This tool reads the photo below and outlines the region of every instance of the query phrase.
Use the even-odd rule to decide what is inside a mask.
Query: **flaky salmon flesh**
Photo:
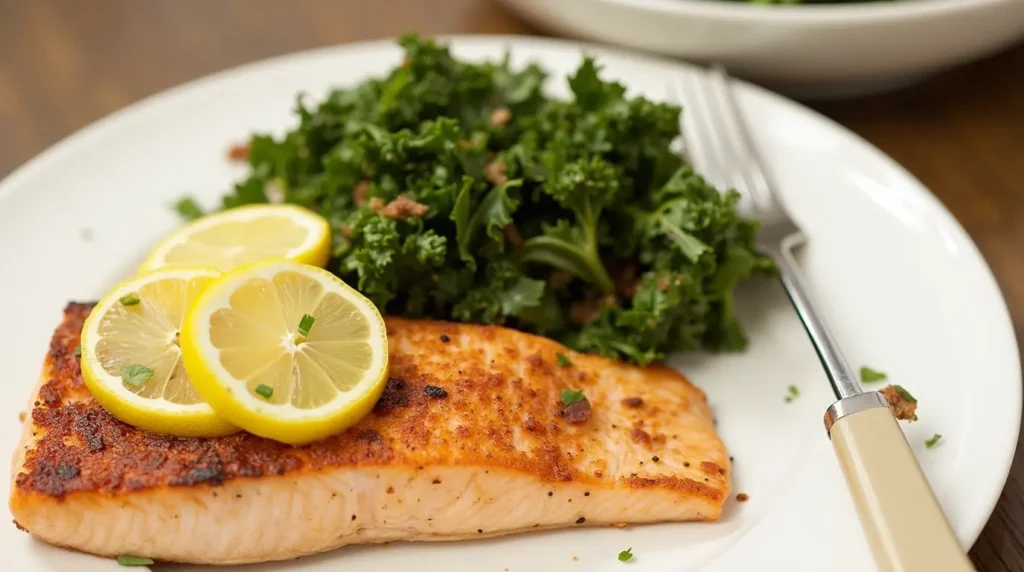
[[[54,336],[14,460],[10,506],[17,525],[45,542],[103,556],[127,554],[186,563],[233,564],[287,559],[363,542],[461,540],[564,527],[614,526],[665,521],[716,520],[731,486],[728,454],[717,435],[704,394],[675,371],[661,366],[640,367],[574,352],[548,339],[498,327],[387,318],[391,365],[386,389],[372,414],[341,435],[298,448],[242,433],[214,439],[180,438],[144,432],[115,420],[93,400],[83,383],[75,351],[89,304],[70,304]],[[587,400],[565,408],[560,394],[565,389],[582,389]]]

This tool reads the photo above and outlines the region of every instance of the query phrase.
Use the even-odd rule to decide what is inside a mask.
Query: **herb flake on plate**
[[[791,402],[799,396],[799,388],[794,385],[789,385],[787,388],[787,394],[784,398],[784,402],[789,403]]]
[[[862,366],[860,369],[860,374],[861,382],[866,383],[873,383],[883,381],[887,379],[887,373],[875,370],[867,366]]]
[[[203,210],[193,198],[189,197],[183,197],[173,204],[175,210],[183,220],[190,221],[197,219],[203,216]]]
[[[154,560],[149,558],[126,555],[121,555],[116,558],[117,563],[122,566],[148,566],[154,564]]]

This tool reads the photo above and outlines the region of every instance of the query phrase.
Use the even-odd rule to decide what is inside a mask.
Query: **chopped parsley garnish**
[[[148,566],[154,564],[154,560],[149,558],[126,555],[121,555],[116,558],[118,564],[122,566]]]
[[[272,387],[263,384],[259,384],[254,391],[259,395],[269,400],[272,396],[274,391]]]
[[[917,403],[917,399],[912,396],[907,390],[900,385],[892,385],[893,388],[900,393],[903,398],[912,403]]]
[[[313,325],[315,321],[314,317],[308,314],[304,314],[302,317],[298,326],[298,333],[304,337],[309,336],[309,332]]]
[[[860,378],[863,383],[871,383],[883,381],[887,379],[887,374],[883,372],[875,370],[866,366],[862,366],[860,369]]]
[[[357,84],[338,88],[316,103],[304,99],[296,106],[294,127],[286,134],[255,133],[247,143],[249,173],[222,197],[225,208],[269,201],[267,187],[287,189],[282,200],[318,211],[330,222],[335,239],[329,270],[356,287],[384,314],[482,324],[500,324],[565,342],[575,350],[646,365],[679,350],[742,349],[747,342],[733,304],[734,288],[746,279],[775,271],[772,261],[754,251],[758,224],[737,213],[738,192],[722,192],[693,170],[672,146],[680,134],[680,107],[629,94],[623,84],[604,78],[598,61],[586,56],[568,78],[553,78],[537,64],[514,66],[508,60],[462,61],[445,44],[408,34],[399,40],[405,62]],[[544,87],[557,82],[568,87],[568,97],[551,97]]]
[[[82,350],[81,346],[79,346],[75,348],[73,353],[76,357],[80,357],[82,352]]]
[[[190,197],[184,197],[174,203],[174,207],[180,217],[187,221],[195,220],[203,216],[203,212],[194,199]]]
[[[561,393],[561,398],[563,405],[568,406],[581,401],[585,399],[584,392],[581,390],[563,389]]]
[[[141,385],[151,378],[154,372],[149,368],[136,363],[122,365],[121,372],[121,377],[124,383],[134,386]]]
[[[795,398],[799,396],[799,390],[797,386],[793,385],[789,385],[787,388],[788,395],[784,396],[784,402],[788,403],[792,402]]]
[[[932,437],[926,440],[925,443],[926,448],[930,449],[936,446],[942,438],[942,434],[935,433]]]
[[[632,559],[633,555],[631,551],[631,547],[627,549],[622,551],[618,555],[618,560],[622,562],[626,562]]]
[[[568,357],[561,353],[556,353],[555,356],[557,364],[562,367],[568,367],[573,365],[573,363]]]
[[[133,292],[123,296],[119,298],[120,303],[124,306],[134,306],[140,304],[141,300],[138,293]]]

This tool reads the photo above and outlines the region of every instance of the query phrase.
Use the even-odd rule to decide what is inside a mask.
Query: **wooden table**
[[[0,0],[0,177],[71,132],[138,99],[177,84],[231,66],[295,50],[395,35],[414,29],[424,33],[491,33],[532,34],[537,32],[490,0],[289,0]],[[914,173],[949,207],[978,244],[999,280],[1021,339],[1020,325],[1024,324],[1024,255],[1017,249],[1024,245],[1024,45],[993,58],[949,73],[903,92],[862,100],[820,104],[815,107],[871,141]],[[970,554],[981,571],[1024,570],[1024,462],[1018,456],[995,513]]]

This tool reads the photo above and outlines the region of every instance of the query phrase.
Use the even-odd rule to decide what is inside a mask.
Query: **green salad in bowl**
[[[1020,0],[589,0],[585,2],[562,0],[499,0],[521,16],[551,32],[702,63],[714,61],[725,65],[733,75],[800,98],[847,97],[896,89],[943,70],[993,53],[1024,38],[1024,3]]]

